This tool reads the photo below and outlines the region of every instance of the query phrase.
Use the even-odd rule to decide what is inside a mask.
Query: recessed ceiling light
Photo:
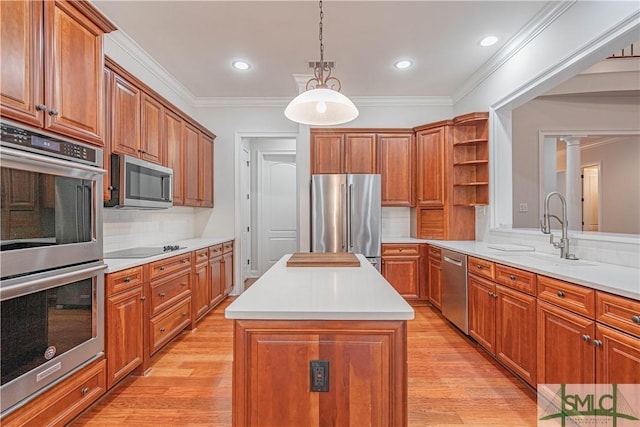
[[[247,70],[251,67],[250,64],[244,61],[234,61],[232,64],[232,65],[235,69],[242,70]]]
[[[484,47],[486,47],[496,44],[499,39],[498,37],[494,36],[488,36],[480,40],[479,44]]]
[[[395,61],[394,67],[398,69],[405,69],[411,67],[413,63],[409,60],[400,60],[396,62]]]

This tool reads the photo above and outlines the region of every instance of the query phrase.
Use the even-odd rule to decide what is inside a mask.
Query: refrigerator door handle
[[[353,210],[353,205],[352,207],[353,199],[353,184],[349,184],[348,195],[348,219],[349,241],[349,252],[351,252],[351,250],[354,246],[354,239],[352,233],[352,218],[351,218]]]
[[[347,239],[347,227],[349,226],[348,219],[348,213],[347,211],[347,215],[343,215],[342,222],[343,220],[342,235],[342,240],[341,247],[346,251],[347,251],[346,247]],[[347,202],[347,195],[346,188],[345,184],[341,184],[341,192],[342,198],[340,199],[344,202]]]

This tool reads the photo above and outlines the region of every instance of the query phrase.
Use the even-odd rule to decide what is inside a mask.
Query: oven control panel
[[[4,123],[0,123],[0,140],[4,143],[21,147],[33,152],[38,152],[42,154],[49,154],[69,160],[81,161],[81,162],[99,166],[98,161],[98,155],[99,149],[86,145],[72,142],[42,135],[32,131],[17,127]]]

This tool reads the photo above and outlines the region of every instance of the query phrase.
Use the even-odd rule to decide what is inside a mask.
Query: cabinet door
[[[596,328],[596,341],[593,342],[596,349],[596,382],[600,384],[640,384],[640,339],[597,323]]]
[[[495,354],[496,336],[496,303],[495,284],[491,282],[469,274],[468,279],[468,306],[469,328],[469,335],[475,339],[479,344],[492,354]]]
[[[210,299],[210,288],[208,267],[208,263],[204,263],[200,264],[197,264],[194,271],[194,279],[192,295],[192,304],[196,319],[200,317],[206,313],[209,307]]]
[[[372,174],[377,173],[377,161],[376,138],[376,134],[346,134],[344,142],[344,160],[345,164],[344,173],[363,174]]]
[[[449,129],[448,125],[443,127],[421,131],[417,135],[417,173],[418,177],[417,190],[417,204],[420,206],[444,206],[444,177],[445,155],[446,140]]]
[[[220,301],[221,301],[224,295],[223,280],[223,270],[222,257],[221,255],[210,259],[209,263],[210,293],[210,300],[209,305],[212,306],[216,305]]]
[[[103,68],[104,85],[103,90],[104,94],[105,128],[103,154],[103,169],[105,169],[106,173],[103,177],[103,201],[107,202],[111,200],[111,135],[112,131],[111,124],[111,108],[112,104],[111,99],[111,93],[113,73],[109,68]]]
[[[198,173],[199,161],[198,157],[199,147],[199,131],[190,125],[186,123],[183,129],[183,139],[185,159],[184,164],[184,204],[187,206],[200,206],[199,193],[199,178]]]
[[[140,158],[155,163],[162,164],[164,157],[164,150],[165,142],[163,138],[163,107],[161,103],[143,92],[141,99],[141,125]]]
[[[0,85],[1,107],[0,112],[3,117],[10,118],[39,127],[44,125],[44,113],[36,108],[43,103],[43,92],[42,35],[42,3],[38,1],[0,1]]]
[[[199,205],[203,207],[208,207],[212,208],[214,206],[213,199],[213,191],[214,187],[213,178],[213,160],[214,152],[213,139],[201,134],[199,141],[199,147],[198,166],[199,172],[198,191],[200,203]]]
[[[223,270],[223,275],[224,295],[228,295],[232,292],[234,283],[233,278],[233,253],[225,253],[222,258]]]
[[[399,294],[408,299],[416,299],[420,298],[419,291],[419,256],[415,257],[382,257],[382,274],[385,278],[396,290]]]
[[[532,296],[497,285],[496,290],[497,297],[496,306],[496,342],[495,353],[497,358],[535,388],[537,379],[536,340],[536,298]]]
[[[102,39],[103,31],[95,24],[67,2],[44,1],[44,27],[46,31],[44,38],[45,65],[44,69],[45,81],[45,103],[48,109],[45,121],[45,127],[53,131],[100,145],[103,145],[104,129],[103,79],[103,69],[104,61]]]
[[[118,294],[107,299],[106,325],[107,385],[109,389],[119,381],[128,375],[131,371],[142,363],[143,359],[143,318],[142,285],[128,291]]]
[[[339,134],[311,134],[311,174],[336,174],[343,173],[343,135]]]
[[[414,183],[415,181],[414,152],[413,135],[401,135],[379,134],[377,138],[379,165],[380,163],[382,206],[415,206],[415,201]]]
[[[141,93],[138,88],[117,74],[113,72],[111,84],[111,113],[110,121],[111,149],[113,153],[125,154],[138,157],[140,146],[140,111]]]
[[[429,276],[428,281],[429,285],[428,290],[428,298],[432,305],[441,311],[441,274],[442,270],[440,261],[429,259],[428,263],[429,267]]]
[[[539,300],[537,310],[537,346],[538,352],[537,359],[538,384],[590,384],[595,382],[595,351],[591,341],[594,337],[596,322]]]
[[[184,150],[182,138],[183,120],[177,115],[169,110],[165,110],[164,121],[164,138],[166,142],[167,155],[165,165],[173,170],[173,205],[184,205],[184,169],[183,165],[184,159]]]

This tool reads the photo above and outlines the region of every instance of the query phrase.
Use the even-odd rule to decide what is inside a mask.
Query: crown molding
[[[141,47],[138,43],[122,30],[120,30],[107,34],[105,37],[116,45],[142,67],[163,83],[166,88],[182,99],[189,105],[194,106],[196,99],[195,95],[191,92],[179,81]]]
[[[407,107],[442,106],[451,107],[453,104],[451,97],[441,96],[427,96],[423,97],[413,96],[399,97],[375,96],[362,96],[360,97],[349,97],[356,106],[361,107]],[[195,99],[193,105],[197,108],[208,108],[235,107],[239,108],[262,107],[271,107],[282,108],[286,107],[292,98],[276,97],[201,97]]]
[[[571,1],[549,2],[514,36],[486,62],[472,74],[472,78],[468,79],[452,96],[453,102],[456,103],[470,93],[477,87],[494,73],[512,57],[542,32],[546,28],[571,7],[578,0],[569,0]]]

